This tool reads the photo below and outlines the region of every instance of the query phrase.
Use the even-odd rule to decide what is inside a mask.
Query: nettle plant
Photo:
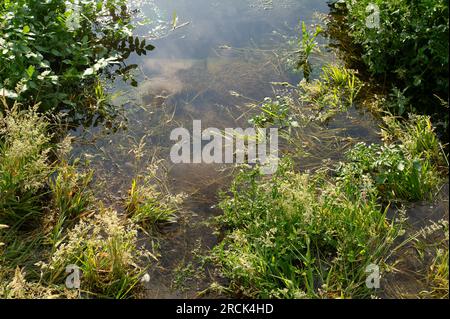
[[[4,0],[0,5],[0,94],[25,105],[40,102],[40,111],[64,112],[72,119],[76,119],[79,114],[89,114],[108,115],[112,110],[109,106],[102,85],[105,79],[116,73],[122,75],[136,86],[137,82],[129,77],[129,72],[134,66],[125,66],[124,61],[133,51],[140,55],[154,48],[132,35],[131,18],[124,0],[102,0],[98,1],[72,0],[68,1],[60,0]]]

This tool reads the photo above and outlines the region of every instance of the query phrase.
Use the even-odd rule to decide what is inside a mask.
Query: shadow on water
[[[301,77],[286,70],[276,50],[286,45],[286,37],[295,37],[299,19],[311,23],[315,12],[327,13],[328,9],[326,1],[308,0],[299,1],[289,0],[232,0],[226,1],[196,0],[155,0],[142,6],[142,13],[159,21],[166,21],[174,30],[151,42],[157,48],[148,56],[131,55],[127,62],[138,66],[138,87],[133,89],[118,83],[112,90],[122,92],[116,103],[126,104],[127,129],[111,134],[103,134],[102,128],[80,129],[74,154],[89,161],[91,167],[96,170],[95,190],[100,198],[120,211],[123,210],[123,199],[130,187],[132,178],[145,173],[148,165],[162,159],[160,173],[167,176],[167,186],[171,193],[183,192],[188,195],[177,223],[163,230],[160,261],[152,269],[145,298],[195,298],[211,284],[215,277],[208,267],[197,270],[199,264],[196,255],[214,246],[218,241],[207,221],[221,212],[216,208],[219,191],[230,184],[233,167],[215,164],[174,165],[170,162],[169,154],[172,143],[169,138],[172,129],[178,127],[192,128],[192,120],[202,120],[202,127],[231,128],[248,127],[248,116],[253,111],[251,104],[279,93],[279,89],[273,82],[298,82]],[[327,128],[311,128],[301,133],[315,138],[305,139],[305,146],[313,156],[301,159],[299,166],[303,169],[313,169],[325,160],[339,160],[343,150],[355,140],[377,141],[376,125],[370,117],[355,111],[347,116],[339,117],[332,121]],[[151,37],[157,28],[152,23],[138,28],[137,34]],[[178,28],[172,20],[177,20]]]

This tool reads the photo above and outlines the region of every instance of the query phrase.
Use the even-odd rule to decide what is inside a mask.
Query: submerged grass
[[[154,180],[159,180],[156,176],[156,167],[150,166],[145,175],[132,180],[132,184],[125,202],[125,211],[127,215],[132,221],[141,226],[146,230],[156,230],[161,226],[165,224],[176,222],[176,213],[184,198],[184,194],[172,195],[164,191],[158,190],[158,186]],[[165,189],[163,186],[159,188]]]

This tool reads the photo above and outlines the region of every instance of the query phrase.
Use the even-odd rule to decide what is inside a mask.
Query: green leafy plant
[[[104,78],[111,75],[111,65],[118,65],[117,73],[126,76],[133,67],[119,67],[132,52],[142,55],[154,48],[144,41],[132,36],[130,18],[124,0],[102,1],[80,1],[77,13],[69,5],[74,1],[55,0],[47,1],[31,0],[7,1],[0,3],[0,95],[27,105],[41,102],[39,111],[63,112],[68,120],[77,121],[82,119],[91,121],[98,115],[103,117],[113,115],[115,111],[102,96],[96,88],[103,85]],[[71,25],[76,17],[80,18],[76,26]]]
[[[312,67],[310,61],[310,57],[312,53],[318,49],[318,44],[316,40],[319,35],[323,32],[322,28],[320,26],[316,26],[314,32],[309,32],[306,24],[303,20],[302,24],[301,31],[302,36],[299,42],[299,48],[296,69],[299,70],[303,70],[304,78],[309,81],[312,70]]]
[[[339,170],[340,178],[346,181],[347,185],[352,188],[365,178],[368,174],[374,182],[381,196],[385,201],[394,200],[407,200],[414,201],[427,199],[431,199],[437,191],[437,188],[441,182],[437,171],[430,160],[414,156],[410,156],[402,145],[382,145],[372,144],[368,146],[363,143],[359,143],[347,153],[347,161]]]
[[[265,98],[263,102],[260,107],[261,112],[250,119],[249,123],[258,127],[266,127],[272,125],[283,127],[289,126],[290,124],[289,120],[291,119],[289,115],[290,109],[290,105],[287,97],[277,96],[276,100],[269,98]]]
[[[448,0],[421,0],[417,1],[401,0],[396,1],[380,0],[364,0],[358,1],[347,0],[333,2],[332,9],[337,23],[331,23],[329,33],[332,35],[337,33],[344,49],[343,56],[357,54],[346,59],[354,61],[362,60],[369,73],[381,82],[387,84],[387,90],[395,86],[393,93],[400,102],[389,109],[397,115],[415,111],[432,115],[436,122],[442,122],[441,133],[448,138],[447,128],[448,124],[448,110],[442,106],[439,99],[448,100],[449,83],[448,78],[448,59],[449,13]],[[367,9],[369,5],[376,5],[379,10],[380,26],[370,27],[366,24],[370,13]],[[357,49],[350,49],[356,45]]]

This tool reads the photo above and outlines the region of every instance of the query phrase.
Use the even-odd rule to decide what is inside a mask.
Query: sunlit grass
[[[225,196],[221,204],[225,215],[218,220],[226,228],[224,241],[213,250],[213,258],[220,266],[224,276],[230,279],[233,290],[247,297],[270,298],[354,298],[367,297],[374,293],[365,286],[366,267],[371,264],[382,266],[394,240],[402,229],[399,225],[386,219],[385,211],[377,201],[377,190],[368,182],[360,187],[359,192],[348,192],[342,182],[329,179],[324,172],[313,175],[295,173],[285,166],[272,179],[263,179],[256,171],[242,172],[234,182],[229,196]]]
[[[42,267],[48,283],[52,284],[64,282],[66,275],[65,271],[67,266],[72,264],[78,266],[82,274],[80,291],[88,296],[106,298],[123,298],[128,297],[139,281],[145,270],[138,265],[141,258],[148,255],[144,250],[140,249],[137,240],[137,229],[135,225],[120,218],[114,210],[100,209],[98,213],[90,217],[81,220],[73,229],[69,231],[68,236],[58,247],[47,263],[43,263]]]

